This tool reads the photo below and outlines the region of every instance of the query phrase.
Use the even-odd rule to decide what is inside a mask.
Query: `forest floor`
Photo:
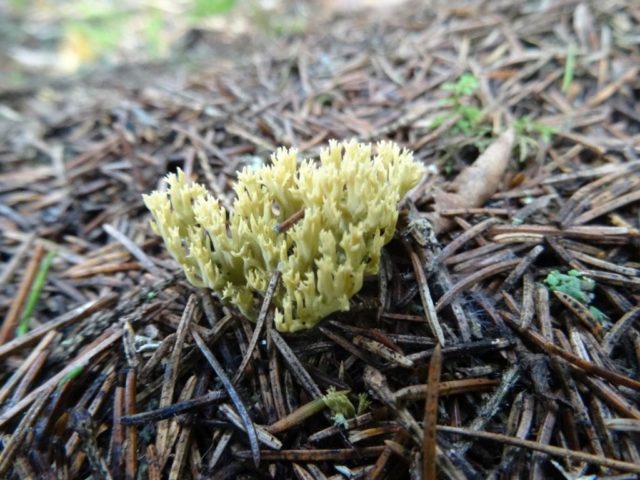
[[[393,8],[326,14],[300,31],[274,35],[197,38],[205,47],[191,60],[128,65],[66,79],[42,79],[0,88],[0,350],[0,478],[151,478],[452,478],[638,478],[640,458],[640,7],[633,0],[532,2],[503,0],[494,2],[405,3]],[[392,140],[414,151],[417,160],[429,166],[427,176],[402,204],[397,235],[385,248],[380,274],[366,280],[347,313],[333,314],[312,330],[290,334],[276,332],[269,317],[259,328],[207,290],[191,286],[150,227],[142,196],[162,185],[165,175],[179,168],[208,187],[225,204],[231,204],[238,169],[264,164],[278,146],[296,146],[301,157],[312,158],[331,139]],[[482,205],[438,205],[438,192],[451,190],[455,177],[510,127],[516,135],[507,170],[485,181],[500,185]],[[448,224],[428,246],[422,228],[435,216]],[[343,391],[352,406],[336,410],[327,391]],[[235,375],[247,356],[247,369]]]

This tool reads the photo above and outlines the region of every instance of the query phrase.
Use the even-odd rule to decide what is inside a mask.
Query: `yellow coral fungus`
[[[296,150],[280,148],[271,156],[272,164],[258,169],[241,171],[234,187],[236,195],[231,214],[201,185],[188,182],[183,172],[168,175],[168,191],[155,191],[143,199],[153,216],[152,228],[163,238],[170,253],[181,265],[189,281],[196,286],[210,288],[235,305],[250,318],[254,318],[258,307],[255,293],[265,293],[271,275],[277,269],[282,273],[282,281],[273,298],[276,329],[285,332],[311,328],[330,313],[348,310],[350,298],[361,289],[364,274],[377,274],[382,246],[393,237],[397,220],[397,203],[408,190],[417,184],[423,172],[422,166],[414,161],[411,153],[390,142],[379,142],[372,156],[372,147],[352,141],[340,143],[333,141],[320,153],[320,165],[304,159],[298,166]],[[296,223],[285,231],[279,231],[278,225],[300,211],[305,212]]]

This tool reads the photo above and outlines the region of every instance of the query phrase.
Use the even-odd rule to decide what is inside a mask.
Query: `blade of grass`
[[[67,382],[71,380],[80,376],[83,372],[85,368],[85,365],[79,365],[68,371],[59,382],[58,386],[62,386],[63,385]]]
[[[576,49],[574,44],[570,43],[568,47],[564,73],[561,89],[563,93],[567,92],[572,82],[574,77],[576,56]]]
[[[50,251],[40,265],[30,292],[19,324],[16,330],[16,336],[21,336],[27,333],[30,321],[47,278],[48,272],[52,264],[56,254],[56,251]]]

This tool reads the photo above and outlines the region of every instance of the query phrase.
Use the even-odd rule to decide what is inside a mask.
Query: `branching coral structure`
[[[407,191],[417,184],[423,173],[422,165],[413,160],[412,153],[391,142],[380,142],[374,147],[352,141],[340,143],[333,141],[321,152],[319,165],[309,160],[298,161],[296,150],[280,148],[272,156],[270,166],[242,170],[234,187],[236,196],[232,212],[228,212],[202,185],[189,182],[182,171],[167,176],[168,189],[144,195],[144,202],[153,215],[152,228],[162,237],[171,255],[180,263],[189,281],[196,286],[210,288],[235,305],[249,318],[255,318],[260,299],[258,294],[264,293],[273,273],[279,269],[282,279],[273,297],[275,326],[279,331],[290,332],[311,328],[330,313],[349,310],[349,301],[362,287],[364,274],[377,274],[382,247],[393,237],[398,215],[397,204]],[[300,219],[286,230],[277,227],[291,216]]]

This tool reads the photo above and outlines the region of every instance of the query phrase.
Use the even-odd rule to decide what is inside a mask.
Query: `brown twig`
[[[135,426],[127,426],[126,432],[125,469],[125,476],[129,479],[135,479],[136,477],[138,458],[138,433]],[[137,378],[135,369],[131,368],[127,372],[125,384],[125,415],[130,416],[135,414],[136,410],[136,384]]]
[[[640,390],[640,382],[629,377],[607,369],[588,361],[582,359],[566,351],[551,343],[546,341],[533,331],[520,329],[518,324],[508,315],[503,315],[504,320],[525,338],[547,352],[558,356],[581,369],[587,372],[595,374],[616,384],[626,386],[635,390]]]
[[[443,432],[463,435],[513,445],[519,447],[538,451],[550,455],[575,460],[583,461],[627,472],[640,473],[640,468],[637,464],[608,458],[583,452],[571,450],[522,439],[511,437],[506,435],[482,431],[472,430],[465,428],[438,425],[438,431]]]
[[[292,227],[298,222],[304,218],[305,210],[301,209],[296,212],[279,224],[275,226],[275,231],[278,233],[284,233]]]
[[[0,329],[0,345],[4,344],[13,337],[20,313],[36,275],[41,261],[44,255],[45,251],[41,245],[37,245],[35,250],[27,267],[24,274],[17,293],[5,318]]]
[[[429,365],[423,427],[423,458],[422,475],[425,480],[436,480],[437,476],[436,461],[436,454],[437,446],[436,433],[438,408],[438,400],[439,386],[442,363],[442,350],[440,344],[436,344]]]

